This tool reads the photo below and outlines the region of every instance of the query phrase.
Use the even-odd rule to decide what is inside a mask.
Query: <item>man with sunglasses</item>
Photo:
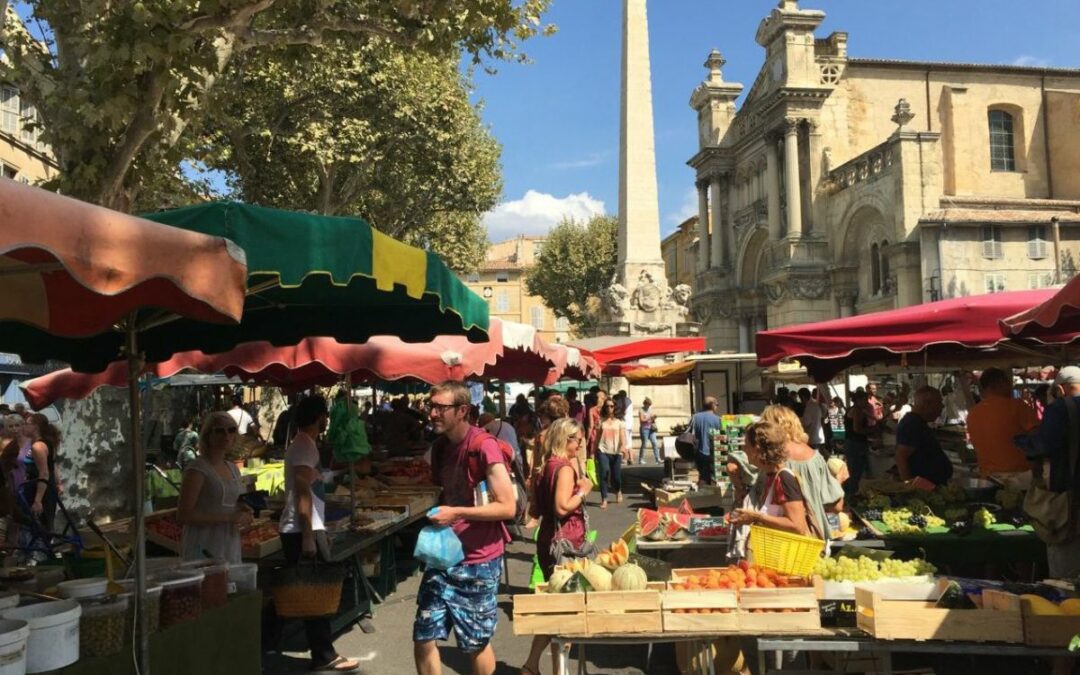
[[[441,437],[432,445],[432,466],[434,483],[443,487],[440,508],[431,517],[433,524],[452,527],[461,542],[465,557],[463,562],[447,570],[427,569],[421,582],[413,631],[415,662],[419,675],[440,675],[441,660],[436,641],[447,640],[452,626],[459,647],[470,656],[472,673],[476,675],[492,675],[497,667],[491,642],[498,618],[497,594],[505,545],[510,540],[504,522],[515,517],[516,504],[512,484],[502,450],[494,437],[469,422],[470,399],[468,390],[462,382],[448,381],[432,388],[429,414],[433,430]],[[487,500],[477,498],[480,482],[486,482]]]
[[[303,557],[318,558],[326,562],[330,559],[329,544],[325,533],[322,476],[316,439],[326,430],[329,415],[326,400],[321,396],[308,396],[296,405],[294,417],[297,431],[285,454],[285,478],[286,504],[281,517],[280,528],[283,552],[289,564],[295,564]],[[359,661],[338,655],[333,646],[330,616],[305,620],[305,631],[311,655],[311,672],[328,673],[351,673],[359,668]]]

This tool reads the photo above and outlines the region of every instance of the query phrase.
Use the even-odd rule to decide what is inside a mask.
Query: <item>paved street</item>
[[[340,653],[361,658],[364,663],[361,672],[367,675],[410,675],[415,672],[412,654],[411,630],[420,575],[416,574],[399,584],[398,590],[376,609],[373,621],[376,633],[366,635],[358,626],[339,637],[336,644]],[[511,590],[500,594],[500,620],[494,643],[498,664],[497,675],[516,675],[527,656],[531,641],[530,637],[514,637],[511,623],[512,592],[526,592],[534,546],[516,541],[509,548],[509,573]],[[604,546],[622,533],[634,519],[637,507],[650,506],[639,485],[643,478],[658,480],[661,472],[654,464],[635,466],[624,469],[625,497],[623,504],[610,504],[607,510],[597,508],[599,493],[595,491],[590,501],[590,526],[598,530],[598,544]],[[645,672],[647,646],[593,647],[588,650],[588,673],[629,675]],[[273,675],[304,672],[306,666],[306,654],[266,654],[264,658],[264,672]],[[468,658],[451,646],[443,646],[444,673],[465,675],[470,672]],[[675,673],[673,651],[669,646],[659,645],[654,652],[650,674]],[[544,658],[541,671],[546,675],[550,672],[550,658]]]

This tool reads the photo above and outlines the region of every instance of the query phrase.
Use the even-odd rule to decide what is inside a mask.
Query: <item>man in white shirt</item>
[[[233,397],[233,407],[227,412],[233,419],[236,423],[238,428],[238,434],[242,436],[247,434],[249,426],[254,423],[252,416],[242,407],[243,399],[242,394],[235,394]]]

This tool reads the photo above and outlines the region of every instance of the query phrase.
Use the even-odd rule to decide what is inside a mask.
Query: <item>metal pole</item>
[[[135,657],[138,675],[150,675],[147,617],[145,611],[146,578],[145,573],[145,536],[144,507],[145,453],[141,432],[141,400],[138,382],[144,363],[137,346],[136,323],[137,317],[134,312],[129,316],[126,326],[126,349],[127,355],[130,416],[130,432],[133,467],[135,473],[134,486],[134,498],[135,592],[134,596],[135,610]]]

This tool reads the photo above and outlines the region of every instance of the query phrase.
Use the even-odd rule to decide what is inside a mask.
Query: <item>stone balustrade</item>
[[[840,191],[862,182],[874,179],[889,171],[898,161],[894,139],[891,139],[861,154],[832,170],[828,174],[827,181],[834,191]]]

